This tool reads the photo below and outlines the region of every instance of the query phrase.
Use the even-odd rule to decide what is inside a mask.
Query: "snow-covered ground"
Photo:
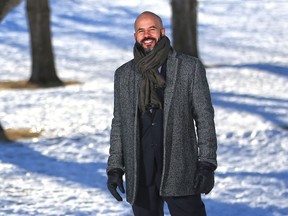
[[[168,0],[149,1],[145,0],[91,0],[83,1],[77,0],[63,1],[51,0],[53,41],[58,74],[62,80],[78,80],[84,84],[57,88],[34,90],[0,90],[0,121],[5,128],[30,128],[44,131],[41,138],[17,142],[10,144],[0,143],[0,215],[88,216],[92,215],[115,216],[132,215],[129,204],[116,202],[106,189],[105,169],[109,146],[109,136],[113,105],[113,73],[117,67],[132,58],[133,34],[133,23],[137,14],[145,10],[151,10],[162,16],[169,36],[171,36],[171,10]],[[216,173],[216,185],[212,193],[204,197],[208,215],[223,216],[271,216],[288,215],[288,42],[288,2],[283,0],[273,1],[263,0],[203,1],[199,1],[199,45],[202,59],[207,67],[207,73],[216,112],[216,122],[219,145],[218,155],[219,167]],[[28,79],[30,74],[30,60],[29,41],[25,13],[25,4],[20,4],[0,25],[0,80],[19,80]]]

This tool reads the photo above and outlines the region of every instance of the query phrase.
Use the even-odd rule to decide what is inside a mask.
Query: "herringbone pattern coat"
[[[160,196],[181,196],[194,194],[193,183],[198,160],[211,162],[217,166],[216,155],[217,145],[214,121],[214,110],[212,106],[209,88],[207,82],[205,69],[201,62],[196,58],[171,50],[167,61],[166,86],[164,93],[164,144],[163,154],[164,156],[162,177],[160,191]],[[134,203],[137,191],[138,179],[138,173],[142,171],[138,169],[139,148],[138,109],[138,98],[139,82],[141,78],[140,73],[136,70],[134,60],[131,60],[117,69],[115,73],[114,82],[114,116],[112,122],[110,147],[107,171],[114,168],[120,168],[124,170],[126,181],[126,200],[132,204]]]

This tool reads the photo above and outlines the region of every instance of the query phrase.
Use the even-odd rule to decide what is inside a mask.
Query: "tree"
[[[21,3],[22,0],[1,0],[0,3],[0,23],[8,13],[14,8]]]
[[[63,85],[63,83],[58,77],[56,73],[53,50],[51,40],[50,19],[50,15],[49,0],[26,0],[26,9],[29,27],[30,37],[30,43],[32,59],[32,69],[31,76],[28,82],[35,85],[40,86],[48,87],[57,86]],[[11,10],[22,2],[22,0],[0,0],[0,23],[4,18]]]
[[[0,123],[0,140],[3,141],[8,141],[8,139],[3,128],[1,124],[1,121]]]
[[[0,23],[8,13],[15,7],[22,2],[20,1],[22,0],[1,0],[0,3]],[[8,139],[2,126],[0,121],[0,140],[8,141]]]
[[[27,0],[26,8],[29,26],[30,35],[30,39],[32,59],[32,71],[31,76],[29,80],[30,83],[46,87],[63,85],[63,83],[57,76],[55,67],[54,58],[51,41],[50,20],[50,13],[49,4],[48,0]],[[0,0],[0,23],[8,13],[14,8],[22,2],[22,0]],[[2,126],[0,121],[0,140],[9,141]]]
[[[199,57],[198,52],[198,45],[197,22],[197,7],[198,3],[197,0],[171,0],[172,12],[172,25],[173,43],[173,47],[178,51],[191,55],[195,57]]]
[[[26,10],[28,19],[30,36],[30,40],[32,59],[32,71],[29,83],[35,84],[39,86],[49,87],[54,86],[59,86],[64,84],[57,76],[55,66],[54,57],[51,40],[50,19],[50,15],[49,0],[26,0]]]

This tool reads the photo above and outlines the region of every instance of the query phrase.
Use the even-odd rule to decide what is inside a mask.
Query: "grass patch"
[[[0,136],[0,140],[5,141],[14,141],[26,139],[31,139],[40,137],[43,131],[34,131],[30,129],[26,128],[12,129],[3,129],[1,126]],[[47,88],[52,87],[56,87],[54,86],[45,86],[45,87],[29,83],[27,80],[22,80],[20,81],[0,81],[0,90],[15,89],[15,90],[26,89],[31,90]],[[82,84],[81,82],[77,81],[64,81],[64,86]]]
[[[17,129],[4,129],[4,131],[5,135],[8,140],[5,141],[16,141],[26,139],[39,138],[41,135],[43,131],[32,131],[31,129],[25,128],[21,128]]]

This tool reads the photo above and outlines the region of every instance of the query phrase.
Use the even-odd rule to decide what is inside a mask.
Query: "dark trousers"
[[[139,189],[137,199],[135,203],[132,207],[134,215],[137,216],[163,216],[164,214],[163,207],[164,209],[164,202],[166,202],[171,216],[206,216],[206,212],[204,203],[202,202],[201,195],[194,195],[178,197],[163,197],[159,196],[159,191],[157,185],[153,185],[149,186],[140,186]]]

